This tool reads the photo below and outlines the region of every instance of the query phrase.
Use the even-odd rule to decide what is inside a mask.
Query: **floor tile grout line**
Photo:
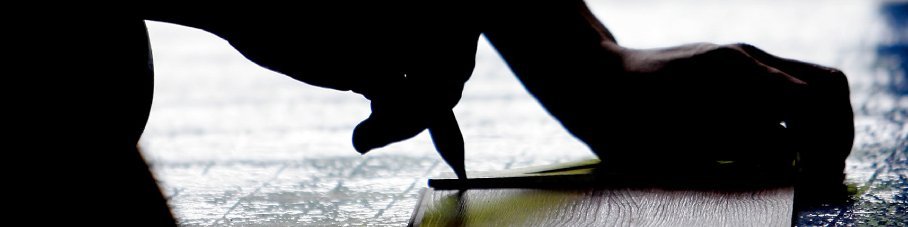
[[[379,210],[373,217],[373,218],[377,218],[383,215],[384,211],[385,211],[389,209],[398,201],[403,197],[403,195],[408,193],[414,189],[416,184],[416,183],[420,180],[416,179],[409,186],[409,187],[402,192],[395,195],[392,199],[386,206],[385,208]]]
[[[267,180],[263,181],[254,191],[238,199],[236,203],[229,208],[222,216],[221,218],[214,221],[211,225],[216,225],[222,220],[226,221],[227,220],[226,216],[230,214],[240,204],[245,201],[250,197],[260,192],[262,188],[266,186],[272,181],[276,179],[288,166],[285,162],[275,173],[272,177]]]
[[[348,175],[347,178],[351,178],[356,175],[363,169],[367,162],[369,162],[372,158],[372,156],[367,156],[354,167]]]
[[[207,175],[211,167],[215,165],[215,162],[213,161],[209,161],[205,166],[202,171],[201,175]]]

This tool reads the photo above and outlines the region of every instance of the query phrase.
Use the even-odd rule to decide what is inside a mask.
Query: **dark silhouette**
[[[839,162],[850,150],[853,125],[844,74],[833,69],[775,57],[746,44],[719,45],[709,44],[696,44],[660,49],[637,50],[620,47],[608,32],[582,4],[554,7],[548,5],[533,7],[523,4],[520,11],[527,14],[492,18],[498,27],[484,31],[531,93],[576,136],[585,142],[607,162],[610,157],[653,156],[646,152],[630,152],[644,149],[657,152],[668,161],[727,158],[733,160],[751,156],[755,158],[766,157],[766,152],[784,149],[783,131],[811,130],[793,138],[808,143],[812,151],[835,153]],[[814,137],[822,138],[829,142],[808,141]],[[783,130],[779,123],[784,121],[790,130]]]
[[[353,143],[356,150],[361,153],[415,136],[425,129],[429,129],[438,150],[461,177],[465,176],[463,164],[463,140],[451,109],[459,101],[464,84],[472,73],[479,30],[462,12],[472,12],[465,7],[469,4],[451,5],[436,3],[383,3],[364,3],[356,8],[342,6],[326,8],[337,12],[328,13],[324,7],[284,10],[252,18],[238,17],[243,11],[227,11],[204,15],[177,13],[150,14],[149,19],[190,26],[206,30],[227,40],[245,56],[257,64],[311,85],[340,90],[349,90],[363,95],[372,102],[372,115],[356,127],[353,136]]]
[[[329,7],[249,8],[221,10],[149,11],[140,16],[124,16],[112,19],[55,21],[45,27],[71,26],[80,28],[60,37],[63,43],[49,47],[47,53],[66,54],[66,71],[81,75],[60,80],[74,83],[62,85],[60,91],[79,96],[47,98],[67,113],[55,119],[74,129],[92,131],[64,141],[59,149],[70,147],[86,152],[52,151],[49,179],[66,179],[67,193],[58,196],[75,216],[92,217],[83,204],[105,207],[106,215],[143,225],[171,225],[175,224],[148,168],[135,147],[149,114],[153,86],[150,50],[142,19],[170,22],[203,29],[224,38],[250,60],[262,66],[315,86],[358,92],[372,101],[372,115],[356,127],[352,143],[360,153],[411,137],[428,128],[440,153],[462,179],[465,175],[463,163],[463,140],[451,110],[459,100],[464,83],[472,72],[477,39],[482,32],[500,52],[522,83],[565,128],[585,143],[604,161],[605,167],[630,171],[699,171],[717,161],[733,161],[749,165],[785,166],[797,152],[803,187],[841,186],[844,161],[851,148],[853,125],[846,78],[838,70],[776,57],[748,45],[695,44],[661,49],[639,50],[620,47],[613,36],[594,18],[582,1],[522,2],[498,1],[484,4],[422,3],[359,3]],[[643,159],[647,165],[624,164]],[[260,9],[267,14],[249,16]],[[72,189],[76,184],[92,189]]]
[[[506,6],[512,10],[502,14],[489,13],[489,24],[483,31],[528,90],[574,135],[586,143],[603,160],[604,168],[630,172],[675,173],[713,171],[717,161],[732,161],[740,165],[774,169],[788,167],[797,156],[798,182],[801,197],[813,196],[821,198],[844,193],[844,161],[850,152],[854,135],[853,115],[849,98],[848,84],[843,73],[827,67],[776,57],[748,44],[695,44],[659,49],[630,49],[619,46],[611,33],[593,16],[582,2],[574,1],[557,5],[524,3]]]

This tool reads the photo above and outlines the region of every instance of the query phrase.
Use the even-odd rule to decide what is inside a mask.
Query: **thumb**
[[[364,154],[373,149],[383,147],[392,143],[397,142],[411,138],[419,134],[428,127],[428,121],[418,108],[412,105],[401,103],[373,100],[372,105],[372,113],[368,118],[357,125],[354,130],[352,139],[354,147],[359,153]]]

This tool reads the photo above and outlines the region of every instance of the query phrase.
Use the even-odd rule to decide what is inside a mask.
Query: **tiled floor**
[[[426,135],[361,156],[353,150],[350,140],[351,128],[368,115],[368,102],[355,94],[316,88],[263,69],[244,59],[224,41],[200,30],[168,24],[148,22],[155,58],[156,82],[154,107],[141,145],[182,226],[235,225],[270,226],[295,225],[405,225],[415,205],[419,189],[425,187],[426,177],[445,170]],[[860,189],[857,203],[802,212],[801,224],[850,223],[887,224],[907,223],[903,214],[908,211],[908,126],[908,86],[906,46],[908,41],[904,3],[850,0],[784,1],[719,1],[610,0],[589,2],[597,14],[625,46],[644,48],[702,41],[722,43],[746,41],[773,53],[841,68],[849,75],[857,118],[857,140],[848,164],[849,181]],[[462,102],[455,110],[467,141],[467,169],[490,170],[584,159],[592,156],[581,143],[572,138],[525,91],[485,40],[481,40],[474,77],[468,83]]]

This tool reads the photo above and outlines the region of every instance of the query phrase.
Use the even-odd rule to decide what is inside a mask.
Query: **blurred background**
[[[420,189],[426,187],[426,178],[448,169],[435,152],[427,134],[362,155],[355,152],[350,141],[353,127],[369,115],[369,102],[357,94],[313,87],[260,67],[247,60],[222,39],[199,29],[148,21],[155,62],[155,95],[151,116],[140,144],[181,226],[236,225],[405,225],[414,209]],[[856,203],[816,208],[798,213],[798,225],[856,224],[905,225],[908,217],[908,126],[908,1],[834,0],[788,1],[776,0],[601,0],[587,1],[594,12],[615,35],[621,45],[636,48],[651,48],[705,41],[719,43],[747,42],[777,55],[840,68],[849,76],[856,119],[857,139],[848,163],[848,182],[857,190]],[[475,70],[455,111],[466,139],[467,170],[494,170],[595,158],[584,145],[572,137],[530,97],[493,49],[481,37]]]

